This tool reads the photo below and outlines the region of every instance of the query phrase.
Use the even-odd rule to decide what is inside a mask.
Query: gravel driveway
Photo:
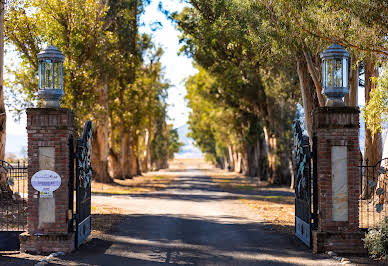
[[[110,234],[105,236],[101,239],[93,239],[79,251],[54,262],[58,264],[77,265],[150,265],[171,264],[194,265],[338,265],[340,264],[324,255],[318,256],[312,255],[311,251],[293,237],[271,231],[251,209],[238,201],[239,195],[221,191],[212,181],[210,177],[206,176],[199,170],[189,170],[178,174],[179,178],[166,190],[150,193],[114,196],[93,196],[93,204],[113,205],[122,208],[128,215],[127,219]]]

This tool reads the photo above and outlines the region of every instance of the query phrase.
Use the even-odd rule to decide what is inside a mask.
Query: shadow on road
[[[203,220],[203,217],[188,216],[129,215],[124,222],[114,228],[111,239],[102,240],[92,239],[76,253],[63,258],[72,262],[105,265],[155,265],[172,262],[182,264],[200,264],[206,260],[206,265],[213,262],[222,265],[297,265],[278,260],[280,258],[313,258],[304,246],[292,237],[276,233],[267,233],[265,224],[255,223],[245,223],[238,217],[231,216],[219,217],[211,217],[207,220]],[[111,246],[114,250],[113,254],[104,254]],[[223,223],[224,219],[229,219],[231,223]],[[144,256],[147,258],[137,258]]]
[[[148,198],[172,200],[181,200],[197,202],[221,200],[234,200],[242,198],[255,200],[257,196],[276,196],[293,197],[295,193],[287,191],[266,191],[266,189],[253,191],[249,190],[230,190],[225,193],[225,190],[220,188],[212,181],[211,177],[205,176],[185,176],[179,178],[179,181],[171,183],[167,190],[162,190],[157,192],[147,193],[142,193],[120,194],[123,196],[130,196],[134,198]],[[92,193],[95,195],[112,196],[116,196],[115,194],[97,193]],[[180,192],[178,193],[167,193],[172,190]],[[195,194],[189,193],[191,192],[198,192]],[[217,192],[224,192],[218,194]],[[208,193],[210,192],[214,192],[216,193]]]

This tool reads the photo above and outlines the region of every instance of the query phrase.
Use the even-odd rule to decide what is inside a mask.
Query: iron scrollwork
[[[300,125],[300,121],[294,121],[293,125],[294,137],[294,160],[295,192],[296,198],[305,201],[309,201],[308,184],[309,173],[310,169],[309,164],[311,157],[309,145],[309,141],[308,137],[304,135]]]
[[[87,189],[91,184],[92,172],[91,160],[92,148],[92,142],[93,126],[91,121],[86,121],[83,133],[82,138],[77,140],[77,151],[76,156],[78,169],[79,173],[78,172],[78,177],[80,181],[80,185],[83,189]],[[85,195],[86,197],[86,192]]]

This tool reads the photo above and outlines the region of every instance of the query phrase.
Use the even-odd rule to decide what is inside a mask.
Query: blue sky
[[[172,85],[169,91],[168,104],[169,104],[168,113],[170,120],[169,122],[174,124],[175,127],[179,127],[185,124],[188,118],[189,110],[184,99],[186,92],[184,85],[184,80],[188,77],[196,72],[192,65],[192,60],[184,56],[178,56],[177,53],[179,49],[179,33],[165,15],[159,11],[158,7],[160,0],[154,0],[146,9],[144,14],[141,18],[141,24],[140,31],[146,33],[151,34],[154,43],[164,49],[164,53],[161,60],[165,70],[165,77],[169,80]],[[15,122],[10,113],[7,117],[7,139],[6,148],[7,152],[19,153],[23,146],[27,146],[26,129],[26,122],[25,115],[21,117],[20,122]],[[170,0],[168,1],[163,1],[163,8],[172,11],[181,11],[187,4],[183,3],[179,0]],[[5,64],[9,64],[15,60],[15,53],[7,53],[5,60]],[[156,31],[152,31],[149,25],[155,22],[159,22],[163,25]]]

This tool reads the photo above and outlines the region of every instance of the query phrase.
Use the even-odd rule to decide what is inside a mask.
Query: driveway
[[[194,169],[179,173],[179,178],[166,190],[152,193],[112,196],[93,196],[93,204],[102,204],[110,206],[116,206],[125,210],[127,217],[120,225],[116,226],[112,233],[100,239],[93,239],[77,252],[55,260],[55,264],[74,265],[154,265],[171,264],[194,265],[340,265],[337,261],[330,259],[324,255],[316,256],[295,238],[288,235],[269,231],[258,215],[247,206],[238,201],[239,195],[222,191],[213,183],[212,179],[199,170]]]

